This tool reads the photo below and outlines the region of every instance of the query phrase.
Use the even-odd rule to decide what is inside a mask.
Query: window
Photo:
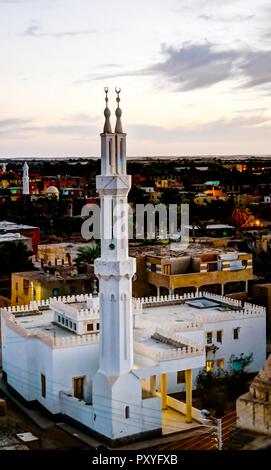
[[[127,406],[125,408],[125,417],[126,419],[130,418],[130,408],[131,407]]]
[[[177,382],[178,384],[185,383],[185,371],[178,371],[177,374]]]
[[[79,377],[73,378],[73,383],[74,397],[78,398],[79,399],[83,399],[84,386],[85,376],[81,377]]]
[[[233,338],[234,340],[238,340],[239,338],[239,328],[234,328],[233,331]]]
[[[99,330],[100,328],[100,324],[98,322],[96,325],[96,330]]]
[[[36,289],[33,289],[33,300],[36,300]]]
[[[43,374],[41,374],[41,396],[44,398],[46,398],[46,376]]]
[[[77,330],[77,326],[75,322],[73,325],[74,332],[75,331]]]
[[[210,360],[207,360],[206,363],[206,371],[209,372],[213,370],[214,365],[214,361]]]
[[[64,324],[64,317],[61,318],[62,324]]]
[[[16,282],[15,286],[15,290],[18,291],[18,282]]]
[[[207,332],[207,344],[212,344],[212,332]]]
[[[220,330],[216,332],[216,337],[218,338],[216,338],[218,343],[222,343],[222,330]]]
[[[88,323],[87,326],[87,331],[93,331],[94,327],[93,328],[93,323]]]
[[[110,139],[109,142],[109,164],[111,167],[112,163],[112,139]]]
[[[29,291],[29,281],[24,279],[23,281],[23,285],[24,295],[28,295]]]
[[[164,264],[164,274],[171,275],[171,266],[170,264],[166,264],[165,266]]]
[[[152,262],[151,266],[151,270],[152,272],[156,272],[156,264],[153,264]]]
[[[59,295],[59,288],[54,288],[53,291],[53,297],[58,297]]]
[[[60,315],[58,315],[57,319],[58,317],[58,321],[60,324],[61,319]]]
[[[69,327],[72,328],[72,321],[69,321]]]
[[[224,369],[224,359],[217,359],[216,362],[216,367],[220,369]]]
[[[65,320],[65,325],[68,326],[68,319]]]

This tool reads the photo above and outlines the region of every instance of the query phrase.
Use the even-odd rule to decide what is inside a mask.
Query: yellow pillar
[[[192,371],[193,370],[189,369],[185,371],[186,394],[186,421],[187,423],[191,423],[192,421]]]
[[[165,374],[161,374],[160,379],[161,387],[162,405],[162,410],[165,410],[167,407],[167,375]]]
[[[150,391],[153,396],[155,396],[156,390],[156,375],[154,375],[150,377]]]

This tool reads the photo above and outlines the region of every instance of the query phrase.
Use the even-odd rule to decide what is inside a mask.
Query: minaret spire
[[[116,118],[117,118],[116,120],[115,133],[119,133],[117,134],[123,133],[122,124],[121,120],[122,112],[121,108],[119,107],[120,99],[119,94],[120,96],[121,88],[116,87],[115,90],[115,91],[117,94],[116,100],[117,102],[117,108],[115,112]]]
[[[110,119],[111,113],[109,108],[108,107],[108,94],[109,88],[107,87],[104,88],[105,94],[105,98],[106,106],[104,112],[105,120],[103,132],[106,133],[112,133],[112,131]]]

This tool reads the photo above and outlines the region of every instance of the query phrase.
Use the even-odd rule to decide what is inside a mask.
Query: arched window
[[[121,166],[123,165],[124,151],[123,139],[121,139],[120,142],[120,162]]]
[[[111,167],[112,163],[112,139],[110,139],[109,142],[109,164]]]

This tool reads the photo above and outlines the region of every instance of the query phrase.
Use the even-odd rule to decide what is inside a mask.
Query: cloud
[[[24,139],[34,135],[41,134],[68,136],[82,138],[90,137],[92,133],[97,133],[97,129],[94,124],[94,119],[82,113],[79,113],[63,119],[64,124],[54,125],[35,125],[35,121],[32,119],[10,118],[4,119],[0,119],[0,138],[4,139],[9,138],[22,138]]]
[[[250,141],[257,142],[261,142],[268,139],[271,131],[271,117],[258,115],[245,117],[237,117],[229,119],[225,118],[202,124],[189,126],[185,125],[174,128],[166,128],[161,126],[137,125],[126,126],[130,139],[135,141],[148,142],[162,144],[173,144],[190,143],[192,147],[193,143],[201,144],[233,142],[241,142],[246,143]]]
[[[27,124],[32,121],[30,119],[12,118],[9,118],[5,119],[0,119],[0,130],[3,130],[3,128],[11,128],[24,125],[25,124]]]
[[[171,82],[175,84],[178,89],[186,91],[210,86],[223,80],[231,78],[234,70],[236,61],[239,59],[239,53],[233,50],[217,51],[210,43],[204,44],[188,44],[180,48],[168,47],[163,47],[163,52],[165,56],[165,60],[150,67],[145,70],[145,74],[156,75],[162,76]]]
[[[211,43],[197,44],[186,43],[178,49],[172,46],[162,46],[162,52],[164,59],[160,62],[140,70],[121,71],[89,75],[74,83],[88,82],[92,80],[110,79],[124,76],[128,77],[145,76],[159,77],[159,87],[164,80],[168,84],[173,84],[173,89],[179,91],[187,91],[209,87],[225,80],[238,80],[237,86],[244,88],[266,86],[271,83],[271,50],[256,50],[252,51],[243,48],[223,50],[216,45]]]
[[[197,16],[198,19],[207,21],[222,22],[228,23],[228,22],[232,23],[233,22],[240,22],[247,21],[251,20],[255,18],[255,14],[244,15],[246,14],[237,14],[233,16],[227,16],[229,17],[223,16],[219,16],[211,14],[202,14]]]
[[[36,127],[32,127],[27,129],[29,131],[39,132],[48,134],[59,135],[68,135],[85,136],[90,135],[93,129],[92,126],[88,125],[75,124],[72,124],[68,125],[53,125]]]
[[[246,87],[255,87],[264,85],[271,84],[271,50],[263,51],[253,51],[246,54],[244,63],[240,66],[243,73],[247,79],[244,85]]]
[[[91,35],[97,33],[97,31],[93,29],[85,30],[70,30],[59,32],[43,32],[39,25],[35,24],[31,24],[24,33],[25,36],[38,37],[51,37],[55,38],[72,37],[88,35]]]

